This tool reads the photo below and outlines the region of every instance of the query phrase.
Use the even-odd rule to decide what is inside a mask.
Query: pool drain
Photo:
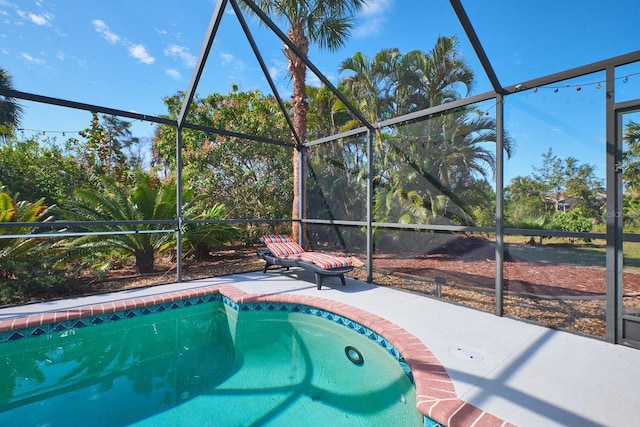
[[[346,346],[345,349],[345,354],[349,360],[353,363],[357,365],[361,365],[365,362],[364,361],[362,354],[358,349],[352,346]]]

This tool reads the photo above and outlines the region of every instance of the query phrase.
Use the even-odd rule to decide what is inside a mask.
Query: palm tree
[[[353,99],[368,120],[373,123],[380,121],[395,115],[394,98],[398,81],[396,74],[400,69],[399,60],[402,56],[397,48],[384,49],[379,52],[371,59],[362,53],[358,52],[341,63],[340,72],[350,72],[350,74],[341,80],[339,87]]]
[[[288,38],[304,56],[308,56],[309,48],[312,43],[317,44],[320,48],[334,51],[343,46],[354,24],[354,15],[364,6],[365,0],[257,0],[253,2],[274,20],[285,20],[288,26]],[[307,142],[307,116],[308,106],[306,90],[306,64],[286,45],[284,51],[288,61],[288,69],[293,81],[292,105],[293,109],[293,127],[301,143]],[[302,217],[299,207],[300,194],[299,190],[301,177],[298,159],[298,151],[302,149],[296,144],[297,149],[293,156],[293,195],[292,218],[297,219]],[[297,227],[293,227],[293,238],[299,240]],[[243,1],[245,9],[249,7]]]
[[[458,52],[458,39],[454,36],[438,38],[432,50],[426,52],[415,50],[402,54],[397,48],[383,49],[371,59],[359,52],[342,62],[340,72],[349,72],[349,75],[341,80],[340,85],[371,122],[380,121],[459,99],[464,95],[459,92],[462,88],[466,97],[474,86],[474,73]]]
[[[493,153],[486,148],[485,144],[496,140],[494,120],[476,114],[470,109],[462,109],[455,112],[437,116],[409,125],[401,126],[385,138],[386,153],[379,153],[376,199],[377,206],[376,211],[382,215],[388,215],[391,211],[400,216],[400,222],[423,222],[430,218],[445,217],[459,224],[473,224],[472,202],[477,199],[477,190],[492,177],[495,169],[495,159]]]
[[[21,117],[23,112],[22,107],[18,104],[14,98],[2,95],[3,90],[13,90],[12,78],[5,69],[0,68],[0,140],[4,140],[14,135],[15,131],[19,126]]]
[[[496,141],[495,122],[472,107],[464,107],[452,112],[437,115],[387,129],[380,134],[374,148],[376,152],[376,194],[374,214],[378,220],[423,221],[440,215],[466,225],[472,221],[472,208],[467,201],[476,200],[473,189],[488,188],[484,183],[494,174],[496,157],[483,144]],[[439,37],[433,49],[428,52],[414,50],[402,55],[397,49],[383,49],[371,60],[359,52],[342,63],[341,70],[351,72],[340,84],[370,120],[377,121],[439,105],[461,98],[473,89],[474,74],[457,52],[458,43],[456,37]],[[514,145],[507,139],[504,150],[510,155]]]
[[[441,36],[437,40],[433,48],[428,52],[416,50],[404,54],[398,64],[398,93],[396,97],[397,115],[403,114],[439,105],[459,99],[463,96],[467,96],[473,89],[475,76],[470,67],[459,54],[457,37],[453,36],[449,37]],[[465,91],[462,95],[461,90]]]
[[[625,126],[623,140],[625,144],[623,154],[622,152],[623,171],[622,175],[624,182],[623,207],[624,214],[623,218],[627,226],[635,230],[640,221],[640,123],[633,121],[629,121]]]
[[[623,135],[623,139],[626,145],[622,155],[623,165],[623,177],[625,181],[625,193],[631,192],[640,193],[640,123],[633,121],[629,121],[626,125],[625,130]]]

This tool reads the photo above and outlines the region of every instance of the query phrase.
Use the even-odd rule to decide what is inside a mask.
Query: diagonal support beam
[[[462,26],[477,55],[484,70],[487,75],[494,90],[498,94],[504,94],[504,90],[500,83],[494,70],[479,39],[471,22],[460,0],[449,0]]]
[[[228,0],[217,0],[215,8],[197,61],[189,86],[185,94],[180,113],[178,117],[178,126],[181,127],[185,123],[189,108],[192,102],[207,59],[222,18]]]
[[[248,26],[240,8],[236,0],[231,0],[231,4],[234,10],[236,16],[250,44],[255,56],[258,61],[264,75],[278,103],[279,107],[285,118],[296,143],[296,146],[300,147],[302,143],[295,129],[289,114],[286,109],[283,101],[279,94],[279,93],[260,52],[253,36]]]
[[[350,111],[363,125],[372,130],[375,128],[362,114],[326,77],[305,55],[301,53],[299,49],[252,0],[242,0],[282,41],[287,47],[293,51],[296,56],[302,60],[305,64],[322,82]]]

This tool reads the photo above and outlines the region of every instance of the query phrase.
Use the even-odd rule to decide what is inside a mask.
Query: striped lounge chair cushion
[[[264,235],[261,240],[275,257],[311,263],[322,269],[332,269],[352,266],[352,261],[346,258],[320,252],[307,252],[288,235]]]
[[[352,261],[346,258],[324,253],[318,252],[305,252],[298,255],[298,260],[315,264],[317,267],[324,269],[330,269],[347,267],[352,265]]]
[[[274,256],[282,258],[290,258],[297,259],[296,255],[302,254],[306,251],[289,236],[285,235],[266,235],[261,238],[262,241],[272,253]]]

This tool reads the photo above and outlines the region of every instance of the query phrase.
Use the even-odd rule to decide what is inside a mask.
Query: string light
[[[68,134],[78,134],[85,130],[51,130],[33,129],[19,128],[16,130],[23,132],[31,132],[44,135],[51,134],[60,134],[64,137]],[[132,124],[140,120],[135,119],[126,123]]]
[[[601,89],[604,81],[593,82],[580,84],[567,84],[563,86],[551,85],[536,87],[532,89],[536,93],[541,89],[551,89],[554,93],[558,93],[561,88],[575,88],[576,91],[581,91],[583,87],[588,86],[595,86],[596,89]],[[630,77],[637,75],[640,75],[640,72],[638,72],[619,77],[614,80],[621,80],[623,84],[628,82]],[[525,87],[521,84],[517,84],[514,88],[514,92],[519,92],[530,88]]]
[[[65,137],[67,133],[72,134],[76,134],[82,131],[68,130],[43,130],[33,129],[19,128],[16,130],[23,132],[33,132],[39,134],[46,135],[47,133],[52,134],[60,134]]]

